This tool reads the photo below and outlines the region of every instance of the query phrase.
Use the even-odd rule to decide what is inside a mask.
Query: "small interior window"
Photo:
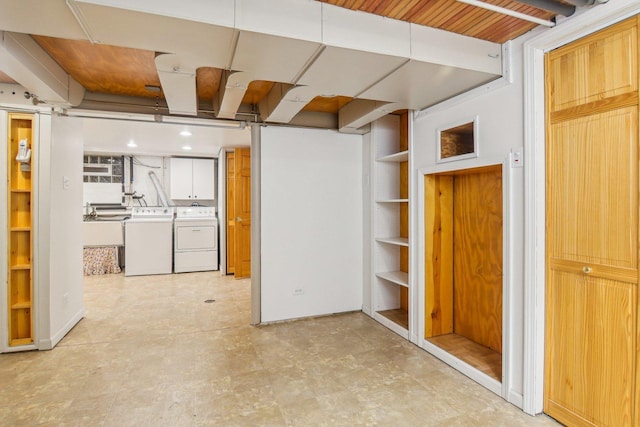
[[[477,157],[477,118],[476,120],[452,127],[438,130],[438,162],[450,161],[464,159],[473,157]]]

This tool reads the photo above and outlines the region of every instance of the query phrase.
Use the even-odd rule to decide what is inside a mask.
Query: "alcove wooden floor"
[[[408,313],[405,309],[400,308],[396,309],[393,309],[381,311],[377,313],[387,318],[397,324],[407,329],[409,328],[408,321]]]
[[[502,380],[502,355],[459,334],[452,333],[450,334],[442,335],[435,337],[429,338],[428,341],[444,350],[489,376],[501,382]]]

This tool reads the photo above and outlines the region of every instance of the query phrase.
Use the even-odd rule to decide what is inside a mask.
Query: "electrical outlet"
[[[293,295],[295,296],[299,296],[304,294],[304,289],[302,288],[295,288],[293,291]]]

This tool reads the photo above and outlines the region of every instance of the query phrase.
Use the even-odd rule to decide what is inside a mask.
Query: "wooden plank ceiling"
[[[90,92],[106,94],[165,99],[162,91],[147,89],[161,87],[154,61],[155,53],[150,51],[96,44],[86,41],[62,39],[42,36],[33,36],[37,43],[70,75]],[[498,43],[502,43],[523,34],[537,25],[532,23],[467,5],[453,0],[317,0],[333,5],[445,30]],[[196,76],[197,94],[200,101],[210,102],[219,89],[222,70],[213,68],[199,68]],[[335,113],[353,98],[342,96],[329,97],[316,97],[303,110]],[[270,92],[275,82],[253,81],[249,86],[242,103],[256,105]],[[545,19],[550,19],[553,14],[509,0],[489,0],[486,2]],[[11,81],[8,77],[0,74],[0,82]]]
[[[515,38],[533,29],[536,24],[462,3],[454,0],[316,0],[321,2],[353,10],[365,12],[403,21],[436,28],[493,42],[502,43]],[[510,0],[486,0],[485,2],[539,18],[550,20],[555,14]]]

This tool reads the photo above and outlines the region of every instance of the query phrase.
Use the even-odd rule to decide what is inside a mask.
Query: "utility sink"
[[[120,220],[119,221],[111,220],[92,220],[83,222],[83,246],[87,247],[96,246],[119,246],[124,245],[124,222]]]

